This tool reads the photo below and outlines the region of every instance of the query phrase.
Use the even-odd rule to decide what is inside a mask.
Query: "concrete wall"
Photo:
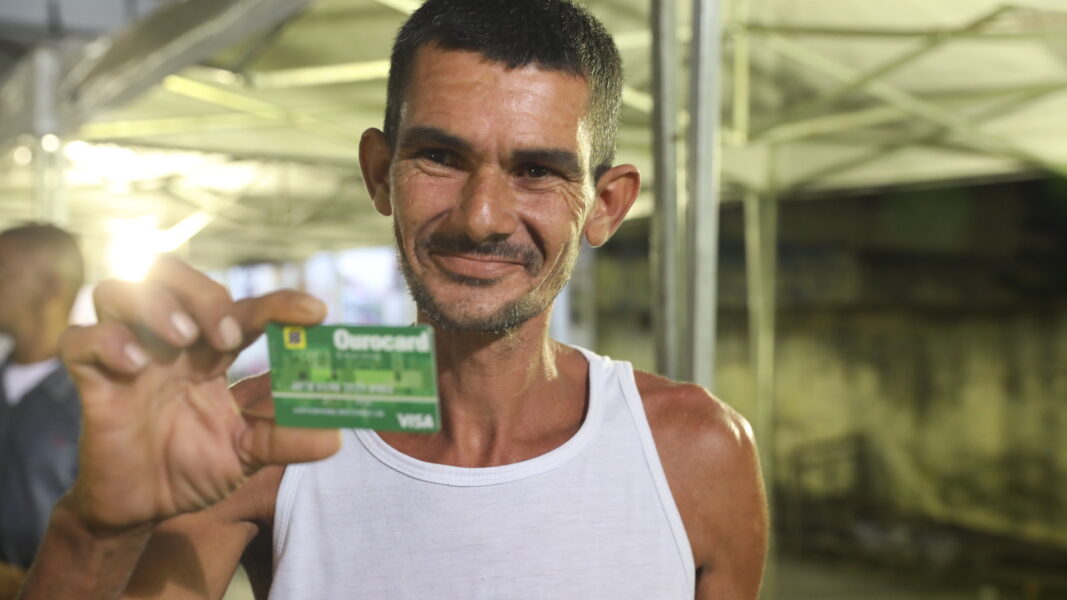
[[[818,496],[861,495],[880,510],[921,517],[978,530],[1067,546],[1067,299],[1067,193],[1061,183],[1035,183],[815,201],[793,200],[782,205],[777,362],[778,486],[786,492]],[[649,370],[653,365],[653,348],[643,278],[649,269],[641,249],[646,230],[634,223],[598,258],[599,350]],[[716,393],[750,417],[754,415],[754,384],[749,362],[740,209],[728,206],[723,213],[720,321]],[[806,471],[804,464],[843,462]]]

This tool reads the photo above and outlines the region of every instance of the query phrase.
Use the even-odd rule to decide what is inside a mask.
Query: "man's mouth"
[[[526,271],[526,266],[523,260],[512,258],[480,254],[444,252],[431,252],[430,256],[439,267],[450,273],[464,278],[483,279],[499,279],[517,270]]]
[[[447,275],[457,280],[478,280],[488,283],[520,270],[532,276],[539,271],[542,261],[540,253],[534,249],[504,240],[499,240],[477,243],[464,236],[451,236],[438,233],[431,235],[420,244],[431,260]]]

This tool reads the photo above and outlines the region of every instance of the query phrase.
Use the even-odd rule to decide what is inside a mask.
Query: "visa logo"
[[[419,413],[398,413],[397,418],[401,427],[405,429],[434,429],[434,420],[432,415]]]

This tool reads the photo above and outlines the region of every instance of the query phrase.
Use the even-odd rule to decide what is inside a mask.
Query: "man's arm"
[[[76,597],[95,598],[115,598],[123,588],[151,534],[151,524],[102,535],[86,525],[80,514],[77,499],[69,493],[58,501],[53,510],[48,528],[38,550],[37,555],[18,598],[23,599],[72,598]]]
[[[227,589],[237,565],[249,543],[260,533],[270,534],[274,502],[284,467],[268,467],[255,474],[236,492],[224,501],[204,511],[177,516],[157,526],[138,562],[125,591],[132,598],[221,598]],[[255,572],[270,574],[270,555],[265,555],[266,565],[256,565]],[[267,580],[261,596],[265,597],[270,584]]]
[[[743,417],[699,386],[675,383],[655,375],[637,373],[637,381],[665,472],[691,544],[697,569],[696,600],[753,600],[757,598],[767,550],[768,518],[765,493],[752,431]]]
[[[239,351],[257,338],[269,320],[314,325],[325,316],[325,306],[304,293],[282,292],[234,303],[222,287],[175,259],[162,258],[144,284],[109,282],[98,286],[95,295],[99,325],[68,330],[61,343],[61,355],[78,388],[84,422],[79,443],[79,473],[74,485],[57,507],[22,592],[23,600],[51,598],[115,598],[130,584],[138,593],[156,597],[211,597],[232,572],[243,549],[257,529],[241,515],[250,514],[245,504],[264,505],[254,476],[262,467],[325,458],[337,450],[341,438],[336,431],[280,428],[273,422],[268,377],[256,378],[229,390],[224,373]]]
[[[19,567],[0,561],[0,600],[9,600],[15,597],[18,591],[24,576],[24,572]]]
[[[273,517],[273,504],[284,467],[268,467],[253,475],[240,489],[225,500],[205,510],[176,516],[150,528],[142,528],[119,535],[101,536],[87,529],[77,513],[75,498],[69,495],[61,499],[53,512],[52,521],[33,569],[41,570],[45,575],[32,578],[23,591],[23,598],[50,598],[81,597],[86,589],[104,596],[116,590],[125,590],[121,597],[140,598],[222,598],[245,548],[253,538],[268,530]],[[266,565],[256,565],[260,573],[270,573],[270,555],[265,555]],[[259,597],[265,597],[270,582],[259,581]]]
[[[77,496],[70,492],[58,502],[32,571],[41,575],[29,578],[20,598],[115,597],[124,589],[123,598],[222,598],[248,542],[258,535],[270,533],[277,490],[284,471],[283,466],[268,466],[254,474],[226,499],[204,510],[178,515],[153,526],[147,525],[116,534],[91,530],[79,513]],[[241,382],[231,389],[241,402],[256,403],[247,399],[269,393],[269,376],[265,374]],[[260,556],[267,565],[255,565],[257,572],[269,576],[271,556]],[[268,581],[256,581],[261,592],[256,597],[267,597]]]

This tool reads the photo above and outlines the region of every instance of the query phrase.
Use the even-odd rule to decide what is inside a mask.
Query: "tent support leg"
[[[653,191],[655,206],[651,219],[652,227],[652,314],[656,348],[656,368],[659,373],[674,379],[681,377],[680,352],[680,299],[685,296],[679,271],[680,250],[684,241],[679,227],[680,219],[677,182],[678,161],[676,150],[678,131],[678,115],[675,74],[678,64],[675,0],[652,0],[653,64],[653,146],[654,172]]]
[[[689,227],[687,238],[688,325],[686,369],[682,377],[710,389],[714,389],[717,293],[718,231],[719,224],[718,179],[719,167],[718,144],[719,129],[721,42],[718,0],[693,0],[693,30],[690,53],[690,131],[687,176],[688,181],[687,216]]]
[[[772,518],[776,515],[775,504],[775,429],[776,413],[774,379],[775,367],[775,296],[778,205],[776,197],[770,193],[760,194],[754,191],[746,191],[744,198],[744,214],[748,292],[749,333],[751,362],[755,375],[756,403],[755,433],[758,441],[760,462],[767,491],[768,508]],[[767,600],[776,599],[777,544],[772,534],[760,598]]]

